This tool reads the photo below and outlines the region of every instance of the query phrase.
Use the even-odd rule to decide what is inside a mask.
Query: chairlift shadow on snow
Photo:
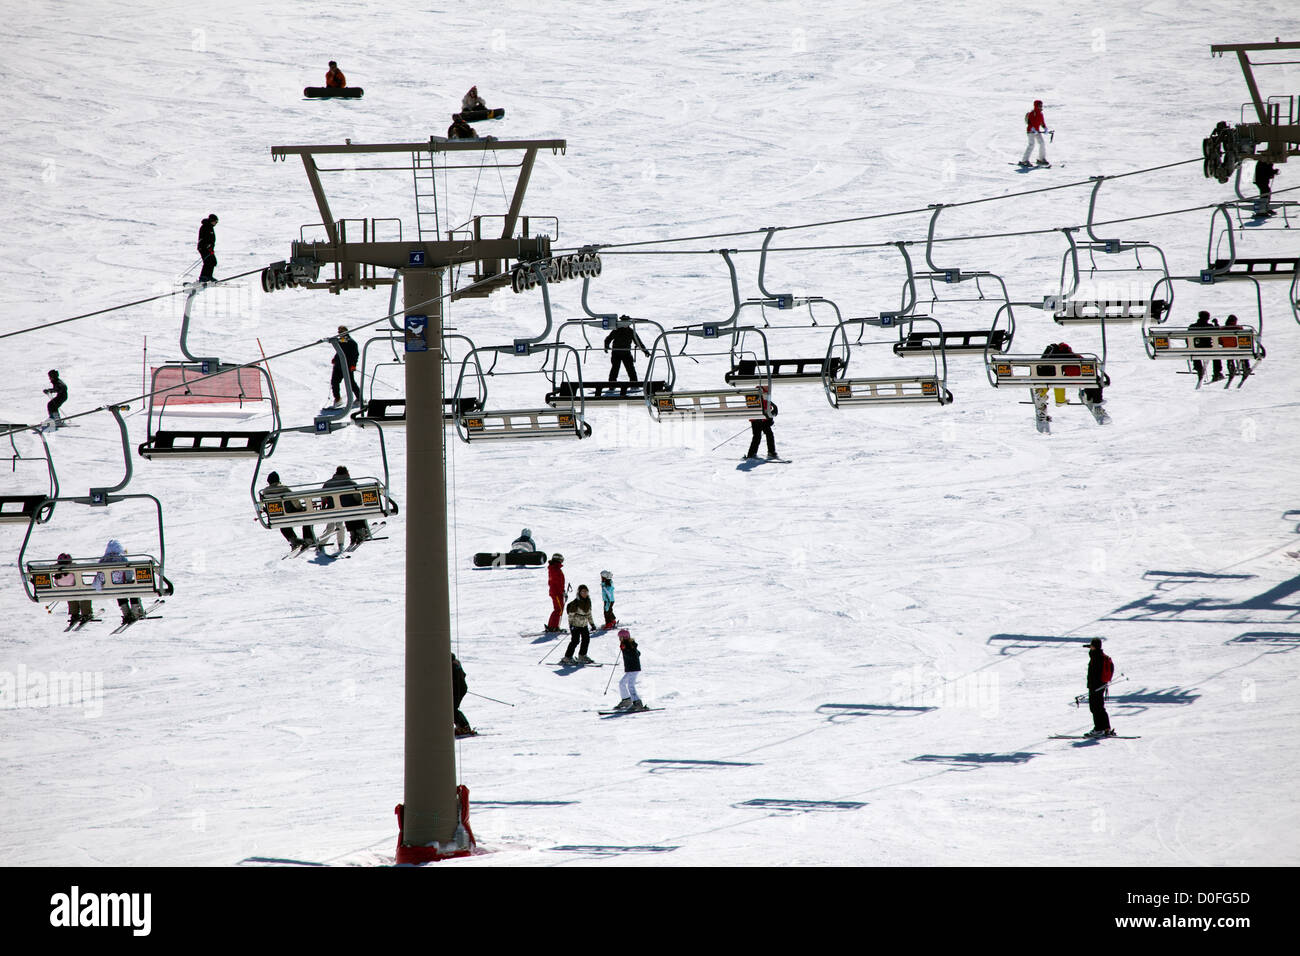
[[[679,759],[651,759],[640,760],[639,765],[651,765],[648,772],[653,774],[680,771],[686,771],[754,767],[763,765],[756,763],[727,761],[717,760]]]
[[[1024,764],[1040,754],[1033,752],[1016,752],[1003,754],[993,753],[971,753],[948,755],[925,754],[912,758],[910,762],[948,764],[956,769],[973,770],[984,764]]]
[[[1281,612],[1289,619],[1300,618],[1300,598],[1289,604],[1284,600],[1300,594],[1300,573],[1252,597],[1238,601],[1225,601],[1211,597],[1194,597],[1183,600],[1158,601],[1155,593],[1121,606],[1102,620],[1205,623],[1224,623],[1223,619],[1214,615],[1229,612]],[[1169,584],[1185,584],[1202,581],[1233,580],[1249,580],[1257,575],[1225,575],[1189,572],[1150,571],[1143,577],[1158,576],[1157,593]],[[1235,620],[1227,623],[1277,623],[1264,618],[1252,620]]]
[[[1020,634],[999,633],[990,636],[986,643],[990,644],[1001,643],[1005,644],[998,653],[1007,656],[1014,656],[1016,652],[1030,650],[1058,645],[1078,646],[1088,644],[1092,638],[1087,636],[1024,635]]]
[[[679,846],[656,846],[652,845],[632,846],[597,845],[557,845],[546,849],[551,852],[568,852],[589,855],[599,857],[608,857],[638,854],[655,854],[672,852],[680,848]]]
[[[828,721],[833,723],[843,719],[850,719],[860,717],[911,717],[937,710],[937,707],[881,704],[852,704],[826,703],[817,708],[816,713],[827,715]]]
[[[1144,688],[1120,695],[1111,695],[1108,699],[1109,705],[1118,708],[1116,715],[1122,717],[1132,717],[1144,712],[1152,705],[1186,705],[1194,703],[1201,695],[1175,686],[1167,689],[1151,690]]]
[[[859,810],[869,805],[863,802],[841,801],[827,801],[792,799],[771,799],[757,798],[731,805],[735,808],[751,808],[799,813],[822,812],[837,812]]]
[[[1265,653],[1287,653],[1300,646],[1300,633],[1260,631],[1244,633],[1228,640],[1224,644],[1256,644],[1275,647]]]

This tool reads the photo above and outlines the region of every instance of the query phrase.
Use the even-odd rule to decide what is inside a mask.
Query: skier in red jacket
[[[1035,99],[1033,109],[1026,114],[1027,134],[1027,146],[1019,165],[1023,167],[1030,167],[1030,156],[1036,144],[1040,155],[1035,165],[1046,166],[1050,165],[1047,160],[1043,134],[1048,130],[1042,110],[1043,102]]]
[[[563,563],[563,554],[555,553],[551,557],[548,563],[548,589],[553,605],[553,609],[545,627],[546,632],[560,633],[560,618],[565,606],[566,588],[565,579],[562,567]]]

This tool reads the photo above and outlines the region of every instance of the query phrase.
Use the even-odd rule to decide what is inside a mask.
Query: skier
[[[55,396],[47,404],[48,417],[57,428],[64,421],[59,414],[59,410],[67,400],[68,392],[66,384],[60,379],[58,371],[52,369],[47,372],[51,387],[44,390],[44,394]]]
[[[122,615],[122,624],[128,624],[143,618],[145,614],[141,600],[137,597],[117,599]],[[117,564],[126,562],[126,551],[117,539],[111,539],[107,543],[105,552],[98,563],[105,564]],[[122,570],[109,571],[111,583],[122,584],[126,583],[126,571]],[[96,590],[102,591],[106,582],[103,571],[96,573],[94,584]]]
[[[1087,673],[1088,700],[1095,727],[1085,735],[1091,737],[1114,736],[1115,732],[1111,726],[1105,706],[1105,699],[1108,692],[1106,687],[1112,675],[1105,672],[1113,667],[1108,656],[1103,653],[1101,638],[1093,638],[1088,645],[1089,649],[1089,663]]]
[[[561,660],[561,664],[587,664],[594,663],[587,653],[590,639],[590,631],[594,623],[592,617],[592,602],[586,585],[580,585],[575,599],[567,604],[566,608],[570,630],[571,639],[564,656]],[[574,649],[579,649],[578,657],[574,657]]]
[[[1212,320],[1208,310],[1200,310],[1197,319],[1188,328],[1213,328],[1218,326],[1217,320]],[[1197,389],[1201,385],[1205,372],[1205,365],[1202,359],[1194,358],[1192,364],[1197,376]],[[1212,382],[1224,379],[1221,360],[1215,359],[1212,365]],[[1209,348],[1212,344],[1212,337],[1205,336],[1192,339],[1193,348]]]
[[[1229,383],[1235,375],[1240,374],[1243,381],[1251,372],[1249,360],[1241,359],[1235,361],[1230,359],[1227,363],[1228,375]],[[1234,314],[1230,314],[1225,321],[1224,325],[1224,329],[1235,329],[1239,328],[1239,318]]]
[[[452,653],[452,672],[454,703],[454,725],[456,737],[476,735],[474,731],[460,708],[461,702],[468,692],[466,676],[462,666],[455,654]]]
[[[219,222],[217,214],[213,213],[201,221],[198,237],[197,249],[202,259],[203,265],[198,281],[202,283],[214,281],[213,273],[217,263],[217,259],[215,255],[215,225]]]
[[[620,366],[626,370],[630,383],[640,383],[633,362],[633,348],[634,344],[648,359],[649,352],[636,334],[628,315],[618,316],[615,327],[604,340],[604,351],[611,354],[612,361],[609,378],[611,388],[616,380]],[[627,396],[628,386],[622,386],[620,396]],[[603,389],[598,387],[594,396],[600,397]]]
[[[533,553],[537,551],[530,529],[523,528],[519,537],[512,542],[511,549],[511,553]]]
[[[483,109],[487,109],[485,101],[478,93],[476,85],[471,87],[462,99],[462,111],[466,111]]]
[[[638,712],[648,709],[637,693],[636,684],[641,672],[640,654],[637,643],[626,628],[618,632],[623,662],[624,673],[620,681],[619,687],[622,698],[614,711]]]
[[[1260,196],[1255,205],[1254,218],[1260,218],[1270,217],[1276,214],[1270,210],[1271,186],[1271,181],[1278,173],[1272,162],[1265,160],[1258,160],[1255,165],[1254,182],[1259,191]]]
[[[328,88],[344,88],[347,86],[346,77],[340,69],[335,61],[329,61],[329,68],[326,74],[325,86]]]
[[[354,519],[343,522],[349,534],[349,545],[357,546],[370,537],[368,520]],[[338,465],[332,477],[323,484],[323,488],[329,490],[339,488],[357,488],[356,482],[352,480],[346,466]],[[354,507],[362,504],[361,494],[342,494],[339,499],[341,507]],[[322,546],[318,542],[317,549]]]
[[[448,140],[475,140],[479,138],[478,134],[470,124],[463,119],[462,114],[458,113],[452,115],[452,123],[449,127],[447,133]]]
[[[554,553],[548,563],[548,591],[553,604],[553,609],[544,629],[546,633],[560,633],[559,620],[564,607],[564,599],[566,595],[566,585],[562,567],[564,558],[562,554]]]
[[[614,614],[614,607],[615,595],[612,572],[607,570],[600,571],[602,597],[604,616],[604,623],[602,629],[607,630],[616,626],[618,622]]]
[[[337,337],[347,362],[348,376],[352,389],[353,403],[359,405],[361,402],[361,390],[354,375],[359,358],[359,350],[357,345],[348,333],[347,327],[342,325],[338,327]],[[342,405],[341,388],[344,372],[336,351],[332,363],[331,388],[334,408]]]
[[[1025,115],[1027,127],[1027,146],[1019,165],[1026,168],[1031,167],[1030,156],[1036,144],[1040,155],[1035,165],[1046,166],[1050,165],[1047,160],[1043,134],[1048,130],[1042,110],[1043,102],[1035,99],[1033,109]]]
[[[774,459],[778,458],[772,428],[772,420],[778,412],[777,406],[770,401],[768,385],[759,385],[758,389],[760,394],[760,406],[763,417],[750,419],[752,434],[751,442],[745,458],[748,460],[757,458],[757,453],[761,437],[766,437],[767,459]]]
[[[302,526],[301,539],[296,535],[291,527],[286,526],[278,529],[295,550],[317,546],[313,525],[307,524]],[[268,474],[266,487],[259,492],[259,497],[265,499],[270,496],[281,497],[291,493],[291,489],[282,483],[278,472],[273,471]],[[306,510],[299,500],[285,497],[282,502],[286,512],[295,513]]]
[[[71,555],[67,553],[60,553],[57,559],[58,567],[62,569],[54,574],[53,582],[56,587],[74,587],[77,583],[77,574],[71,570],[72,560]],[[68,600],[69,618],[69,626],[87,623],[93,620],[93,605],[92,600]]]

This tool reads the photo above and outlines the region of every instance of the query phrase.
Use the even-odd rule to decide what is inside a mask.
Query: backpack
[[[1115,671],[1114,665],[1111,658],[1103,652],[1102,657],[1101,677],[1104,684],[1108,684],[1112,681]]]

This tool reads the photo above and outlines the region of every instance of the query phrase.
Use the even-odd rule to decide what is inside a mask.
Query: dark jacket
[[[620,649],[622,654],[624,670],[628,672],[641,671],[641,666],[640,655],[638,647],[635,641],[629,638],[620,642]]]
[[[67,386],[59,377],[55,377],[51,382],[51,387],[47,392],[52,391],[57,401],[66,401],[68,394]]]
[[[1100,647],[1092,647],[1089,651],[1089,661],[1087,675],[1087,686],[1090,693],[1099,691],[1106,682],[1103,677],[1103,668],[1104,654]]]
[[[616,351],[631,351],[634,346],[638,348],[644,353],[648,354],[644,345],[636,334],[635,329],[631,326],[619,326],[610,332],[604,340],[604,348],[607,352],[612,349]]]
[[[340,466],[331,478],[324,483],[322,487],[329,490],[341,488],[358,488],[356,482],[352,480],[346,471]],[[362,500],[360,494],[354,495],[340,495],[340,503],[342,507],[352,507],[362,505]]]
[[[467,694],[467,682],[465,673],[462,666],[457,658],[453,654],[452,659],[452,671],[454,702],[454,706],[458,708],[462,700]]]
[[[340,345],[347,360],[349,370],[354,370],[358,364],[359,358],[359,348],[356,342],[350,337],[352,336],[340,336]],[[338,367],[338,355],[336,351],[333,360],[334,367]]]
[[[198,236],[197,249],[201,254],[206,254],[212,252],[215,246],[215,227],[210,219],[204,219],[201,223]]]

